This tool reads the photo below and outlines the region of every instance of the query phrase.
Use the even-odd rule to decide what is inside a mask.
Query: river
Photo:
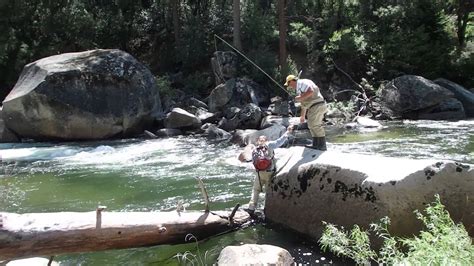
[[[248,203],[254,173],[249,164],[242,164],[236,158],[241,148],[228,143],[211,142],[201,137],[186,136],[173,138],[151,140],[133,139],[93,142],[0,144],[0,155],[3,160],[0,172],[0,207],[2,211],[22,213],[30,212],[93,211],[99,205],[106,205],[108,211],[172,211],[180,201],[189,210],[204,210],[201,192],[194,178],[201,177],[206,185],[211,203],[211,210],[230,210],[238,203]],[[413,121],[383,122],[384,128],[377,130],[351,130],[328,136],[328,149],[354,153],[375,154],[396,157],[447,159],[474,164],[474,119],[454,122],[440,121]],[[56,256],[55,260],[64,265],[176,265],[178,261],[175,255],[179,253],[183,254],[188,251],[202,258],[206,257],[208,263],[214,262],[223,246],[247,243],[272,244],[287,248],[300,264],[327,264],[341,262],[338,258],[320,252],[315,243],[289,232],[263,224],[248,227],[248,228],[196,243],[192,242],[182,245],[164,246]]]

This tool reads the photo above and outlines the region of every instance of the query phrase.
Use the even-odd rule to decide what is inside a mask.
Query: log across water
[[[44,255],[55,255],[68,253],[96,251],[150,246],[164,244],[175,244],[186,243],[185,239],[188,234],[192,234],[199,240],[237,228],[250,220],[249,214],[242,211],[237,211],[232,219],[227,219],[231,212],[201,212],[197,211],[175,212],[103,212],[99,211],[93,212],[28,213],[24,214],[6,213],[0,212],[0,260],[7,260],[15,258]]]

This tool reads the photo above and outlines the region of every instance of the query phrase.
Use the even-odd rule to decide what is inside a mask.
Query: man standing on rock
[[[307,146],[307,147],[323,151],[327,150],[326,145],[325,133],[323,125],[323,121],[324,115],[327,111],[327,106],[318,86],[312,81],[308,79],[300,79],[294,75],[287,75],[286,82],[284,85],[290,89],[295,91],[297,95],[294,100],[301,103],[301,108],[300,123],[304,123],[306,115],[308,118],[308,126],[310,130],[312,138],[312,145]]]
[[[276,140],[269,142],[267,136],[263,135],[258,137],[255,145],[249,144],[239,156],[238,159],[242,162],[248,161],[248,162],[252,161],[256,171],[252,192],[248,208],[244,209],[251,215],[253,215],[259,199],[259,193],[263,190],[263,186],[266,187],[271,178],[276,173],[276,168],[274,156],[274,149],[281,147],[288,138],[288,135],[293,131],[293,127],[291,124],[284,134]]]

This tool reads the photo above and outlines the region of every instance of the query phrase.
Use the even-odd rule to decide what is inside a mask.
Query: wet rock
[[[176,136],[183,135],[183,131],[179,130],[180,129],[168,128],[164,128],[156,131],[156,136],[159,137],[171,137]]]
[[[381,128],[382,126],[380,123],[380,122],[373,120],[367,117],[363,117],[359,116],[354,120],[361,126],[367,128]]]
[[[151,125],[153,121],[151,114],[161,111],[161,104],[154,77],[148,69],[129,54],[119,50],[93,50],[84,52],[61,54],[41,59],[25,66],[18,81],[13,89],[3,102],[3,116],[7,127],[24,138],[41,139],[60,139],[64,140],[81,139],[102,139],[119,136],[125,137],[140,133]]]
[[[370,224],[385,216],[389,216],[392,222],[389,230],[396,236],[410,236],[420,230],[420,224],[413,213],[414,209],[423,210],[426,203],[433,202],[435,194],[440,194],[442,202],[446,207],[454,221],[463,223],[473,237],[474,230],[469,229],[474,222],[474,205],[465,199],[474,197],[474,165],[464,164],[451,161],[421,160],[402,158],[392,158],[373,155],[351,154],[334,151],[323,152],[302,147],[292,147],[288,149],[277,149],[274,158],[278,158],[277,167],[278,174],[271,179],[266,195],[265,215],[270,221],[280,224],[317,239],[321,236],[323,228],[321,220],[349,228],[356,224],[367,230]]]
[[[218,260],[218,265],[265,265],[279,265],[284,266],[289,265],[293,265],[294,261],[290,253],[286,250],[276,246],[268,245],[247,244],[240,246],[228,246],[223,249],[220,254]]]

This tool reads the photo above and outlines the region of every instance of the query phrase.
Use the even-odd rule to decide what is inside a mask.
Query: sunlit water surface
[[[78,143],[40,143],[0,144],[0,154],[3,160],[0,172],[0,210],[20,213],[31,212],[92,211],[99,205],[105,205],[109,211],[170,211],[175,209],[178,202],[183,202],[187,210],[203,210],[202,196],[195,177],[204,179],[210,198],[212,210],[230,210],[238,203],[246,203],[249,197],[254,173],[250,165],[240,163],[236,158],[241,148],[231,144],[211,142],[201,137],[182,137],[152,140],[129,139],[125,140]],[[354,153],[379,154],[395,157],[446,159],[474,164],[474,120],[453,122],[439,121],[408,121],[384,123],[384,128],[377,130],[348,131],[328,136],[328,149]],[[292,233],[265,225],[257,225],[241,230],[196,243],[177,245],[57,256],[55,260],[65,265],[176,265],[178,261],[175,255],[189,251],[195,255],[206,256],[207,263],[213,263],[224,246],[248,243],[271,244],[287,248],[299,264],[339,264],[341,260],[320,252],[315,242],[299,237]]]

